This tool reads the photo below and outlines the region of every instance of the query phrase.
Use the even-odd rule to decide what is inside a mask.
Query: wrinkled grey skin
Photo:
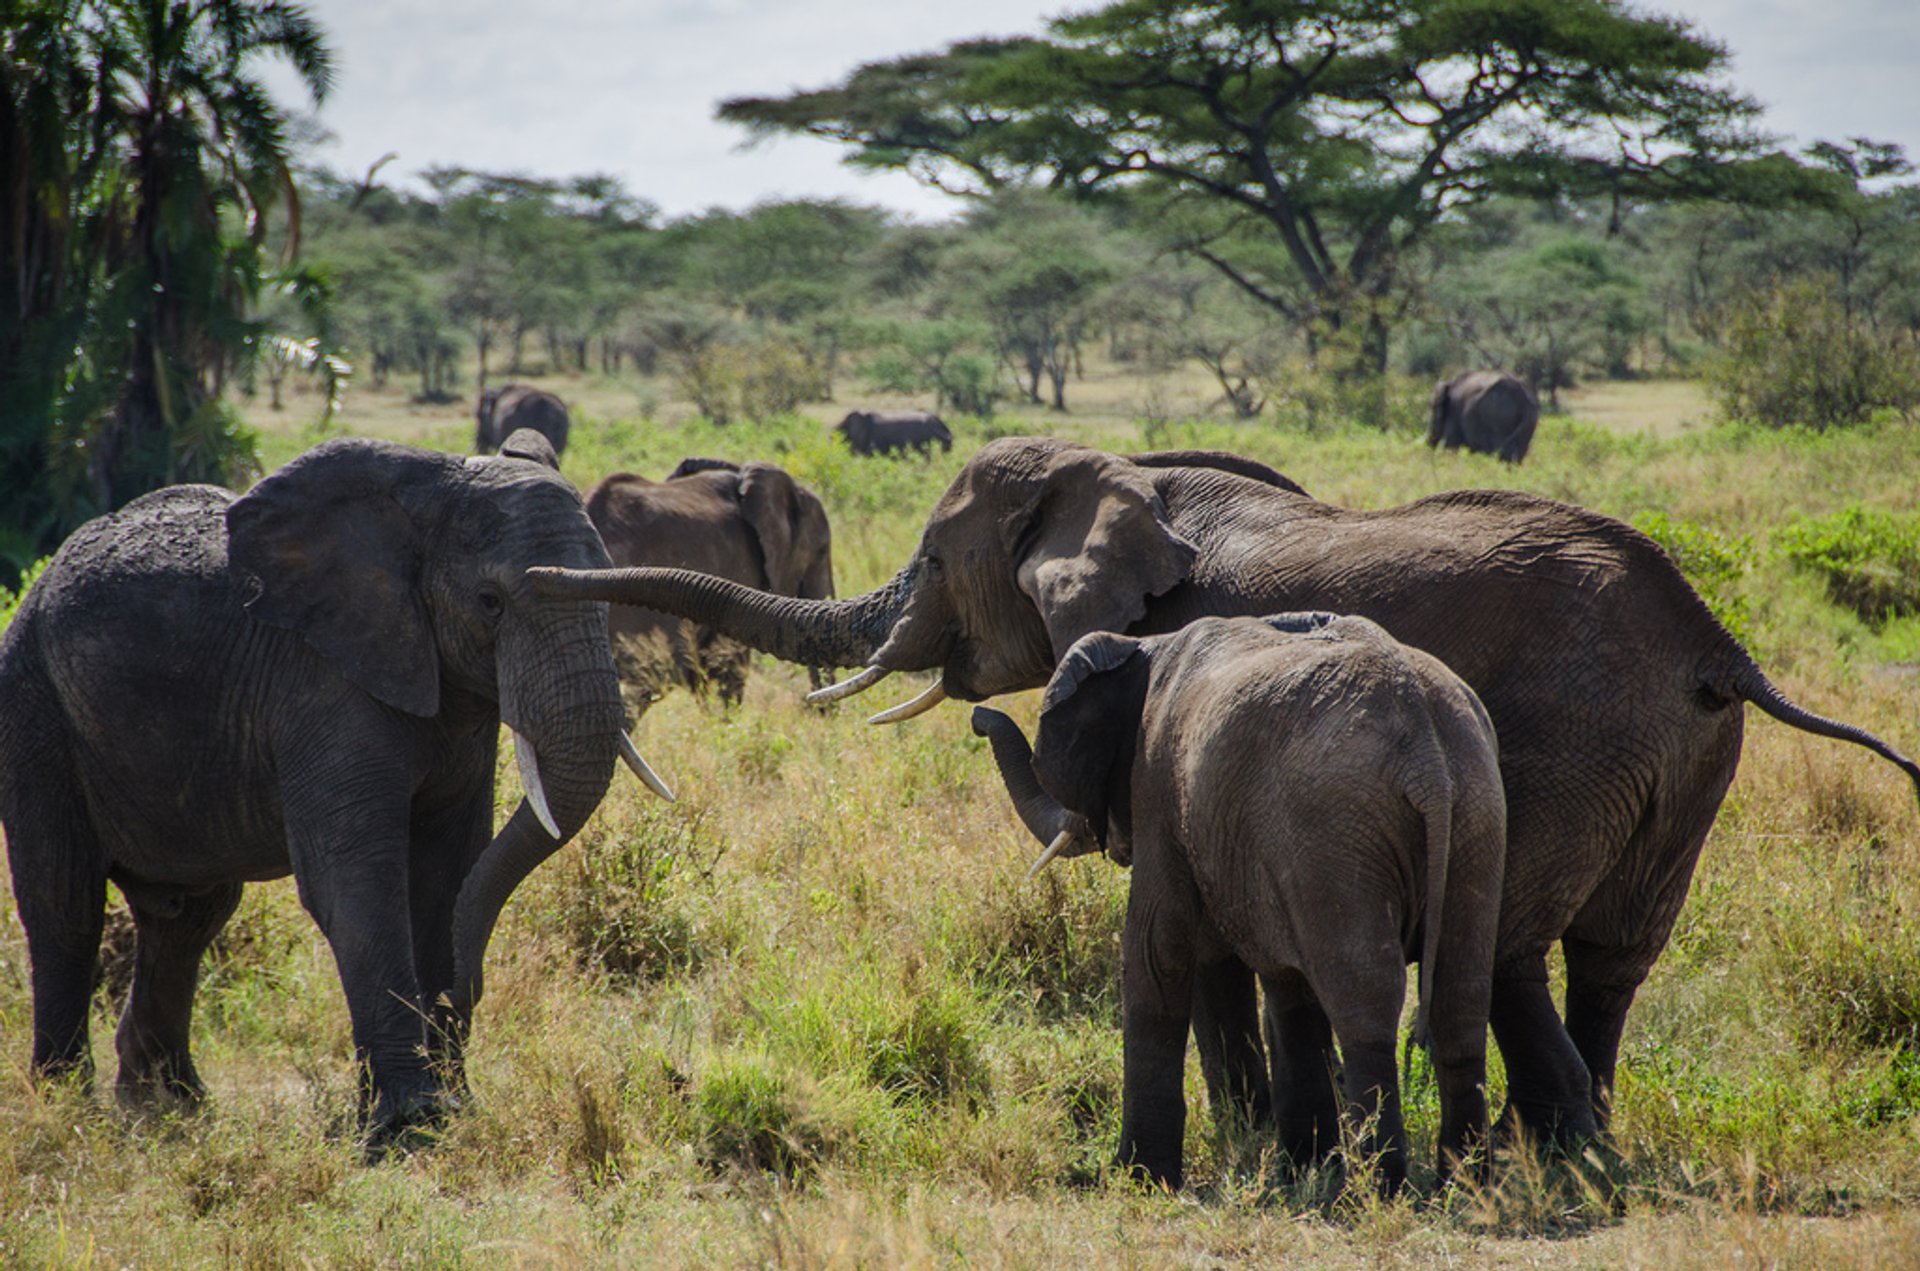
[[[1426,439],[1429,445],[1455,449],[1463,446],[1473,452],[1497,455],[1502,461],[1517,464],[1526,457],[1538,422],[1539,410],[1536,398],[1523,380],[1505,371],[1482,370],[1465,373],[1437,384],[1431,399],[1431,417]]]
[[[1227,455],[1123,458],[1052,439],[1012,438],[992,441],[967,462],[934,509],[913,559],[882,589],[844,601],[800,602],[677,571],[543,576],[540,585],[559,594],[640,604],[689,617],[791,662],[938,671],[947,694],[971,701],[1044,684],[1072,643],[1093,630],[1145,635],[1174,631],[1198,618],[1321,609],[1370,617],[1402,642],[1439,657],[1478,693],[1498,731],[1510,829],[1491,1022],[1508,1073],[1509,1109],[1537,1135],[1570,1140],[1595,1133],[1605,1119],[1623,1020],[1683,904],[1693,867],[1738,763],[1746,702],[1795,728],[1864,745],[1901,767],[1920,789],[1920,768],[1865,731],[1815,716],[1786,699],[1718,622],[1658,545],[1625,524],[1576,507],[1512,491],[1458,491],[1375,512],[1323,504]],[[1242,1059],[1259,1048],[1252,979],[1231,960],[1200,975],[1195,1025],[1203,1059],[1225,1055],[1230,1071],[1209,1063],[1210,1084],[1263,1116],[1267,1081]],[[1567,958],[1566,1025],[1548,993],[1546,955],[1556,940]]]
[[[819,497],[776,465],[755,461],[742,466],[714,459],[686,459],[660,483],[632,473],[617,473],[600,482],[586,498],[587,512],[616,566],[659,566],[691,569],[783,595],[825,600],[833,595],[830,525]],[[742,695],[751,650],[708,629],[662,613],[622,606],[610,612],[610,632],[621,677],[644,697],[675,682],[700,692],[712,686],[729,705]],[[824,683],[824,670],[813,668],[814,686]]]
[[[556,455],[564,453],[570,429],[570,420],[566,406],[557,395],[530,386],[508,383],[482,392],[476,403],[476,427],[474,451],[477,455],[496,452],[508,436],[522,428],[532,429],[545,437]]]
[[[189,1051],[189,1027],[200,956],[238,904],[244,882],[295,875],[301,900],[331,943],[349,1007],[375,1142],[438,1116],[459,1090],[461,1053],[491,926],[514,885],[580,827],[607,787],[623,719],[602,604],[537,595],[523,574],[530,563],[606,566],[605,550],[542,437],[527,431],[508,440],[517,457],[465,459],[365,439],[326,442],[238,497],[211,486],[168,487],[78,529],[35,584],[0,647],[0,813],[31,964],[35,1071],[89,1070],[88,1011],[109,879],[126,895],[137,929],[134,980],[115,1038],[122,1100],[198,1102],[205,1090]],[[524,803],[494,835],[494,762],[502,719],[533,745],[562,840],[553,840]]]
[[[1273,1086],[1284,1150],[1304,1165],[1339,1143],[1330,1038],[1338,1038],[1347,1116],[1390,1193],[1404,1184],[1407,1153],[1395,1060],[1407,962],[1422,963],[1418,1033],[1430,1037],[1441,1106],[1440,1169],[1443,1177],[1484,1139],[1486,1030],[1505,845],[1505,807],[1492,724],[1472,691],[1435,658],[1399,644],[1366,618],[1293,613],[1272,618],[1201,618],[1174,634],[1142,639],[1097,632],[1075,643],[1047,686],[1033,755],[1008,716],[976,707],[973,730],[989,738],[1023,820],[1040,837],[1078,817],[1110,855],[1133,866],[1122,948],[1125,1076],[1119,1160],[1174,1188],[1182,1183],[1185,1053],[1196,969],[1230,954],[1261,977],[1271,1011],[1286,1020]]]
[[[917,411],[888,412],[853,411],[833,428],[844,437],[853,453],[859,455],[885,454],[912,448],[924,456],[929,455],[934,444],[938,444],[943,452],[951,451],[952,433],[939,417],[929,412]]]

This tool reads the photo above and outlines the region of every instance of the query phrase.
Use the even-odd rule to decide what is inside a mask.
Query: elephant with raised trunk
[[[565,452],[570,430],[570,418],[564,402],[554,394],[528,385],[511,383],[482,391],[476,403],[475,453],[484,455],[497,451],[511,434],[523,428],[530,429],[545,437],[556,456]]]
[[[1399,644],[1366,618],[1291,613],[1270,618],[1201,618],[1173,634],[1142,639],[1095,632],[1070,648],[1046,689],[1034,753],[1008,716],[978,706],[973,730],[988,737],[1022,820],[1047,847],[1038,862],[1100,848],[1133,869],[1122,946],[1124,1068],[1120,1162],[1174,1188],[1182,1182],[1185,1050],[1197,971],[1228,952],[1261,977],[1271,1012],[1287,1021],[1273,1065],[1292,1117],[1281,1126],[1282,1148],[1303,1165],[1340,1143],[1330,1040],[1338,1038],[1347,1116],[1389,1193],[1404,1184],[1408,1156],[1395,1060],[1407,962],[1421,963],[1415,1037],[1430,1040],[1440,1097],[1439,1170],[1443,1178],[1484,1141],[1487,1018],[1505,846],[1505,808],[1492,723],[1472,691],[1435,658]]]
[[[857,410],[850,413],[833,429],[845,439],[852,452],[857,455],[887,454],[912,448],[924,456],[930,455],[932,446],[937,444],[944,453],[952,449],[952,435],[946,424],[936,415],[925,411],[882,412]]]
[[[303,903],[329,940],[346,993],[374,1142],[438,1117],[458,1091],[461,1049],[481,985],[481,962],[496,916],[518,883],[576,832],[600,800],[619,757],[664,793],[625,735],[603,604],[538,594],[524,575],[529,564],[603,568],[610,563],[574,489],[558,475],[547,441],[531,431],[514,434],[503,457],[467,459],[368,440],[333,440],[299,457],[240,497],[211,486],[167,487],[76,530],[31,590],[0,646],[0,814],[31,965],[34,1070],[45,1074],[89,1069],[88,1016],[109,880],[126,896],[136,926],[135,975],[115,1039],[122,1099],[197,1102],[205,1091],[188,1048],[199,961],[251,882],[294,874]],[[513,733],[527,797],[496,835],[493,828],[495,758],[502,721]]]
[[[587,512],[616,566],[667,566],[693,569],[785,595],[824,600],[833,595],[830,524],[820,498],[776,465],[757,461],[741,465],[715,459],[689,458],[658,483],[633,473],[618,473],[601,481],[586,498]],[[725,703],[740,700],[751,650],[705,628],[670,615],[622,606],[610,612],[610,633],[622,679],[646,696],[677,683],[698,691],[714,687]],[[822,668],[812,668],[815,688],[825,681]]]
[[[1502,461],[1518,464],[1526,457],[1540,416],[1537,399],[1524,381],[1509,372],[1480,369],[1437,383],[1430,401],[1431,413],[1426,444],[1451,449],[1466,448],[1477,453],[1497,455]]]
[[[833,603],[780,598],[708,577],[671,571],[542,571],[541,586],[561,595],[637,604],[683,615],[792,662],[867,666],[822,696],[843,697],[895,672],[938,669],[941,679],[915,701],[877,718],[905,719],[949,696],[975,700],[1044,684],[1073,642],[1095,630],[1146,636],[1176,630],[1198,618],[1320,609],[1369,617],[1403,643],[1439,657],[1476,691],[1495,723],[1510,837],[1490,1021],[1508,1073],[1509,1110],[1539,1135],[1584,1138],[1604,1123],[1624,1018],[1682,906],[1695,861],[1738,764],[1747,702],[1794,728],[1863,745],[1896,764],[1920,789],[1920,767],[1863,729],[1819,717],[1787,699],[1716,619],[1657,543],[1615,519],[1528,494],[1490,489],[1445,493],[1384,510],[1354,510],[1320,502],[1236,459],[1199,452],[1131,460],[1053,439],[991,441],[967,462],[933,510],[916,553],[894,579],[872,593]],[[1202,1054],[1244,1055],[1259,1045],[1250,974],[1229,964],[1202,977],[1195,999]],[[1566,1025],[1549,996],[1546,957],[1556,940],[1566,954]],[[1267,1090],[1257,1074],[1209,1072],[1214,1089],[1244,1090],[1256,1116]],[[1202,1031],[1216,1021],[1229,1042],[1223,1050]]]

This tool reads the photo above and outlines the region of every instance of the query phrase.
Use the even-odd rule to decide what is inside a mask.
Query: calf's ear
[[[1105,846],[1111,819],[1129,821],[1130,780],[1150,676],[1150,658],[1140,640],[1101,631],[1078,640],[1069,650],[1045,691],[1034,751],[1033,771],[1043,789],[1067,809],[1085,817]]]

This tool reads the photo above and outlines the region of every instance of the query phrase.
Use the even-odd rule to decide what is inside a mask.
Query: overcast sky
[[[898,174],[863,174],[839,163],[844,148],[826,141],[790,137],[742,150],[743,130],[713,120],[715,103],[728,96],[771,95],[832,84],[861,62],[941,47],[959,37],[1039,32],[1046,16],[1093,4],[1002,0],[525,0],[308,0],[335,49],[339,76],[319,119],[336,137],[318,156],[333,169],[356,175],[389,150],[400,156],[382,175],[403,180],[431,165],[451,165],[554,177],[609,172],[672,216],[780,197],[845,197],[935,220],[953,212],[953,201]],[[1796,144],[1858,135],[1899,142],[1920,161],[1920,0],[1671,0],[1643,7],[1684,15],[1733,50],[1733,82],[1768,105],[1767,126]]]

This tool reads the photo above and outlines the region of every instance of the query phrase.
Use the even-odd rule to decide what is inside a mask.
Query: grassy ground
[[[0,918],[0,1265],[509,1266],[1272,1265],[1287,1257],[1318,1266],[1909,1266],[1920,1264],[1920,816],[1903,778],[1868,754],[1751,717],[1745,756],[1672,943],[1628,1022],[1615,1159],[1581,1172],[1510,1161],[1493,1189],[1384,1204],[1335,1194],[1325,1178],[1284,1179],[1259,1138],[1214,1130],[1194,1073],[1186,1195],[1143,1195],[1105,1173],[1118,1119],[1117,941],[1126,876],[1094,859],[1023,882],[1030,847],[958,707],[882,732],[855,710],[807,711],[795,669],[762,663],[742,707],[728,714],[677,693],[644,717],[641,747],[683,796],[670,808],[623,781],[574,844],[517,894],[496,937],[471,1060],[475,1102],[434,1148],[366,1167],[353,1144],[347,1018],[329,955],[286,882],[255,886],[207,965],[195,1035],[213,1106],[191,1121],[131,1120],[100,1094],[35,1088],[24,1074],[29,1016],[23,936],[10,903]],[[1867,626],[1777,550],[1782,526],[1853,503],[1903,510],[1920,484],[1920,436],[1895,424],[1823,439],[1682,426],[1695,400],[1666,386],[1623,386],[1544,423],[1524,468],[1426,450],[1414,436],[1335,426],[1311,432],[1165,418],[1169,399],[1199,408],[1205,384],[1154,385],[1110,370],[1072,389],[1075,411],[961,423],[955,453],[925,462],[855,461],[828,443],[820,416],[714,431],[630,382],[553,381],[580,416],[565,471],[582,486],[621,466],[657,476],[684,454],[779,458],[828,502],[843,591],[874,586],[906,559],[933,498],[986,436],[1051,430],[1120,447],[1216,445],[1272,461],[1324,499],[1374,507],[1458,485],[1515,485],[1626,516],[1656,513],[1706,544],[1704,584],[1790,695],[1920,752],[1920,618]],[[464,405],[427,409],[363,390],[343,420],[350,431],[463,449],[471,434]],[[301,398],[281,419],[259,410],[270,466],[312,443]],[[1417,1074],[1409,1105],[1417,1155],[1430,1154],[1437,1109]],[[111,1074],[112,1002],[103,990],[94,1034],[102,1075]],[[499,779],[502,811],[519,797],[510,759]],[[1030,725],[1033,694],[1009,706]]]

